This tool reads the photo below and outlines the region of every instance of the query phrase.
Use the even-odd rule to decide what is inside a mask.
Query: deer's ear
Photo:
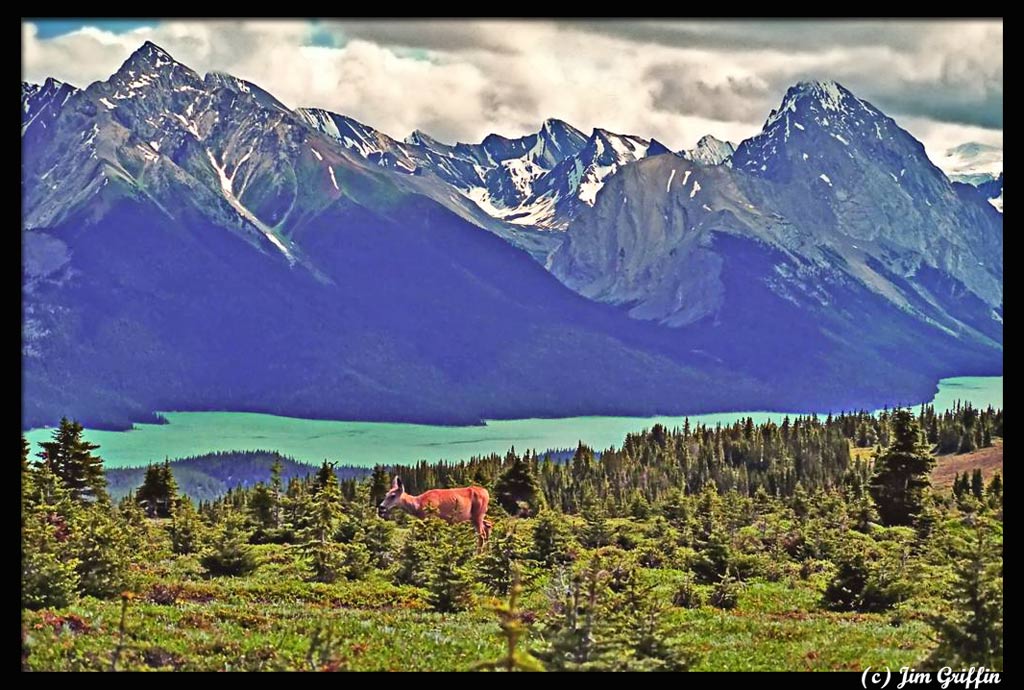
[[[404,490],[402,481],[399,476],[395,476],[393,482],[392,488],[395,489]]]

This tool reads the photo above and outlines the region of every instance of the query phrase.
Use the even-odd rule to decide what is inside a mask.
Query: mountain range
[[[478,144],[444,144],[417,130],[401,142],[347,116],[315,108],[291,109],[254,84],[220,73],[199,74],[147,42],[108,79],[81,89],[54,80],[22,86],[23,427],[51,424],[65,414],[97,427],[124,428],[161,410],[231,409],[318,418],[472,424],[486,418],[599,414],[643,415],[739,409],[835,410],[928,398],[939,376],[1002,372],[1002,191],[952,181],[929,160],[922,145],[878,109],[831,81],[792,86],[759,134],[736,145],[706,136],[691,150],[673,151],[654,139],[596,129],[588,135],[555,118],[524,138],[487,137]]]

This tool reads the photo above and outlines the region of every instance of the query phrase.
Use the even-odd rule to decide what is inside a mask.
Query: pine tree
[[[527,516],[535,514],[543,505],[543,495],[540,488],[538,479],[532,469],[529,461],[525,457],[521,458],[510,451],[506,458],[507,469],[502,473],[495,484],[495,498],[505,511],[514,516],[519,515]]]
[[[364,543],[357,541],[353,541],[341,546],[341,570],[347,580],[361,580],[366,578],[372,570],[371,553]]]
[[[187,496],[181,496],[175,502],[171,514],[171,522],[168,527],[168,531],[171,538],[173,552],[181,555],[197,553],[204,547],[206,529],[202,522],[191,501]]]
[[[962,421],[963,429],[958,450],[958,453],[966,453],[974,451],[978,445],[975,437],[976,427],[978,420],[978,416],[976,410],[968,404],[963,409],[961,417]]]
[[[472,579],[468,570],[465,566],[465,549],[459,547],[459,527],[450,527],[444,530],[446,534],[441,543],[440,548],[433,552],[427,582],[427,601],[434,610],[441,613],[457,612],[468,609],[472,604],[474,599]]]
[[[838,559],[836,573],[828,585],[824,593],[824,602],[829,609],[839,611],[852,611],[861,610],[863,603],[863,594],[867,586],[870,573],[868,564],[864,554],[858,550],[845,550]]]
[[[857,478],[849,488],[846,504],[848,514],[853,524],[853,529],[865,533],[869,533],[872,524],[878,521],[879,517],[878,512],[862,479]]]
[[[572,559],[569,549],[569,539],[564,524],[552,510],[542,510],[535,522],[533,532],[533,544],[532,557],[550,566],[568,562]]]
[[[475,663],[471,670],[484,671],[489,670],[498,671],[503,670],[508,672],[519,671],[545,671],[543,665],[529,652],[521,648],[520,639],[527,633],[527,625],[517,607],[517,602],[522,590],[518,568],[514,568],[507,604],[496,602],[489,608],[498,616],[501,639],[506,642],[506,654],[498,659]]]
[[[22,446],[21,455],[21,508],[23,515],[26,508],[31,489],[32,475],[32,469],[29,461],[30,445],[23,435],[21,441]]]
[[[93,455],[92,451],[97,450],[100,446],[85,441],[82,437],[84,429],[79,423],[62,418],[60,425],[52,434],[52,440],[41,444],[43,450],[39,455],[43,462],[63,483],[70,491],[73,498],[78,501],[107,500],[106,481],[103,470],[101,457]]]
[[[609,598],[605,624],[599,628],[598,633],[607,638],[615,652],[609,670],[620,671],[686,671],[698,658],[676,640],[677,632],[669,627],[666,621],[667,604],[653,597],[653,585],[641,585],[632,568],[626,568],[624,576],[619,576],[620,584],[617,594]],[[612,584],[611,588],[614,592],[617,588]]]
[[[376,465],[373,470],[370,482],[370,501],[373,506],[378,506],[390,489],[391,479],[386,468],[380,465]]]
[[[688,671],[698,659],[698,655],[687,648],[673,636],[673,632],[665,624],[664,608],[646,606],[638,609],[630,616],[625,628],[627,635],[625,642],[629,655],[623,655],[619,670],[641,672],[677,672]]]
[[[417,586],[425,586],[429,578],[429,568],[433,555],[442,545],[444,525],[438,518],[429,516],[425,519],[415,521],[411,529],[402,544],[397,557],[394,579],[397,584],[409,584]]]
[[[795,516],[801,520],[807,517],[809,510],[809,498],[807,492],[802,483],[798,482],[796,485],[791,498],[790,504]]]
[[[980,468],[975,468],[972,473],[971,482],[971,492],[977,500],[983,500],[984,496],[984,485],[982,471]]]
[[[707,539],[698,541],[697,548],[697,553],[692,566],[694,572],[703,583],[716,583],[726,572],[732,561],[732,551],[728,535],[721,526],[716,525]]]
[[[147,513],[150,517],[166,518],[170,516],[172,505],[178,493],[178,486],[173,474],[169,461],[165,460],[162,465],[148,465],[143,484],[136,492],[136,501],[141,505],[145,506]]]
[[[961,476],[959,472],[956,472],[952,485],[951,491],[954,498],[959,498],[963,495],[963,491],[961,483]]]
[[[588,492],[585,496],[582,508],[582,513],[585,523],[580,536],[581,543],[590,548],[597,548],[611,543],[612,533],[606,515],[604,507],[596,500],[592,493]]]
[[[128,494],[119,501],[116,515],[126,532],[128,547],[132,553],[138,553],[149,547],[149,532],[146,514],[136,501],[134,495]]]
[[[725,571],[721,576],[715,585],[709,597],[708,602],[716,608],[726,610],[734,609],[738,603],[740,591],[743,585],[733,576],[727,567]]]
[[[353,542],[363,544],[368,552],[371,565],[382,570],[387,568],[391,565],[393,558],[393,547],[395,531],[395,525],[390,521],[380,518],[375,514],[366,517],[362,522]]]
[[[239,576],[248,574],[254,571],[258,565],[253,549],[248,543],[249,533],[246,529],[244,516],[238,512],[233,510],[226,513],[212,541],[210,550],[201,560],[203,567],[212,575]]]
[[[994,670],[1003,670],[1003,602],[1001,525],[973,515],[968,518],[969,531],[964,557],[956,567],[957,579],[952,600],[953,610],[948,616],[934,619],[932,623],[941,640],[929,660],[935,667],[949,666],[955,668],[983,665]]]
[[[271,479],[270,486],[272,501],[272,511],[273,521],[270,526],[274,528],[279,528],[282,523],[282,503],[283,499],[282,486],[282,473],[283,467],[281,457],[277,455],[271,469]]]
[[[616,666],[616,648],[603,628],[609,621],[605,604],[608,596],[607,573],[603,571],[600,556],[595,556],[584,571],[573,574],[567,587],[560,588],[563,595],[560,601],[556,601],[553,614],[544,624],[541,630],[543,646],[534,653],[550,671],[569,671],[610,670]]]
[[[514,527],[509,528],[507,521],[498,524],[491,536],[487,550],[481,558],[478,570],[480,581],[496,594],[504,595],[509,593],[521,569],[518,563],[524,559],[525,545]]]
[[[258,537],[262,540],[266,533],[276,527],[277,521],[276,515],[277,508],[274,491],[269,487],[261,482],[252,489],[248,505],[251,520],[255,524]]]
[[[102,503],[84,506],[72,526],[72,547],[78,561],[77,567],[81,593],[98,597],[109,597],[122,591],[126,588],[132,552],[130,536],[122,523],[115,518],[110,507]]]
[[[935,460],[927,446],[922,443],[919,425],[910,410],[898,409],[892,413],[890,421],[890,434],[892,441],[886,450],[876,458],[870,489],[884,525],[912,525],[923,508],[926,492],[930,485],[929,474],[935,464]]]
[[[1002,502],[1003,481],[999,472],[994,473],[987,489],[987,493],[990,497],[990,501],[995,500]]]
[[[650,504],[642,493],[635,491],[629,505],[629,515],[638,520],[646,520],[651,514],[651,508]]]
[[[690,516],[686,499],[682,492],[677,489],[671,491],[659,507],[661,514],[669,521],[674,524],[680,525],[688,520]]]
[[[79,586],[78,560],[73,556],[66,537],[61,534],[61,526],[52,522],[45,510],[29,510],[23,519],[21,543],[21,564],[22,572],[21,587],[22,607],[30,609],[67,607],[74,599]]]
[[[672,602],[674,606],[690,609],[699,608],[703,603],[703,597],[694,579],[691,575],[687,575],[678,586],[673,596]]]
[[[47,467],[33,468],[27,465],[26,451],[23,447],[22,517],[21,530],[21,563],[22,573],[21,586],[22,606],[31,609],[51,607],[60,608],[67,606],[75,599],[79,585],[78,562],[71,544],[71,525],[77,517],[78,508],[61,482]]]
[[[300,534],[303,544],[302,549],[308,560],[316,580],[322,582],[333,582],[344,572],[344,551],[334,538],[341,514],[341,493],[332,465],[324,462],[317,474],[315,480],[308,525]]]

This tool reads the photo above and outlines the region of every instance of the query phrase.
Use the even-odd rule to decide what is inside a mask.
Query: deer
[[[489,503],[489,492],[484,488],[476,486],[448,489],[433,489],[416,496],[406,493],[401,478],[395,475],[391,488],[378,507],[378,514],[383,518],[392,508],[397,507],[409,514],[421,519],[427,518],[428,513],[433,512],[450,524],[471,522],[477,531],[478,552],[482,551],[485,544],[489,539],[493,523],[485,518]]]

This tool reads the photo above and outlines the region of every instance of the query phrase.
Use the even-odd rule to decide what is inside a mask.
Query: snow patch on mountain
[[[276,231],[257,217],[252,211],[245,207],[236,196],[233,189],[234,178],[242,165],[249,159],[253,152],[252,148],[236,163],[232,172],[228,174],[226,170],[227,164],[218,164],[213,153],[208,147],[205,152],[213,169],[217,172],[222,192],[225,199],[237,212],[265,235],[286,257],[291,264],[295,264],[295,257],[278,235]]]

